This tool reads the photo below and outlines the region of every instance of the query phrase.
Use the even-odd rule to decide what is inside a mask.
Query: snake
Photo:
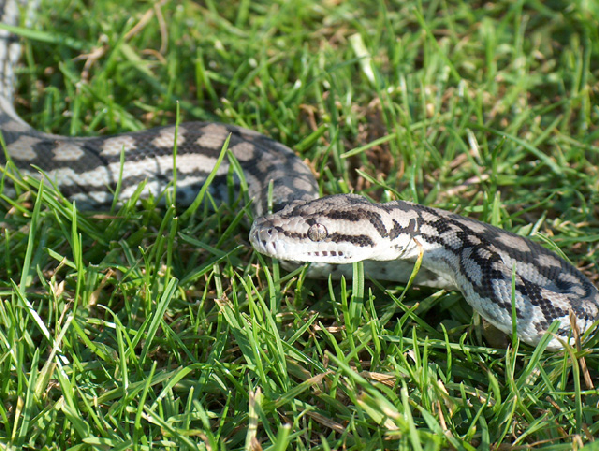
[[[421,263],[413,284],[460,291],[466,302],[487,321],[506,334],[512,334],[514,316],[517,337],[531,346],[537,346],[555,321],[560,325],[547,343],[547,349],[559,349],[574,342],[573,324],[581,334],[591,330],[599,318],[599,291],[584,274],[552,251],[527,238],[480,221],[437,208],[401,201],[377,204],[360,195],[342,194],[320,197],[317,181],[307,165],[288,147],[262,134],[236,126],[212,122],[188,122],[141,131],[127,132],[112,136],[70,137],[45,133],[34,129],[16,113],[14,106],[15,92],[15,69],[20,57],[21,41],[13,32],[25,3],[19,5],[13,0],[0,0],[1,23],[10,26],[0,30],[0,129],[4,145],[0,160],[5,173],[14,166],[22,177],[46,177],[56,185],[65,198],[82,208],[101,208],[112,203],[117,195],[120,202],[132,197],[142,182],[144,196],[162,196],[165,190],[172,190],[176,174],[176,203],[191,204],[210,176],[209,194],[218,202],[230,202],[232,164],[236,161],[244,176],[234,178],[235,189],[246,187],[254,219],[249,234],[251,244],[259,252],[288,264],[309,263],[309,276],[352,276],[352,263],[363,261],[367,272],[379,278],[406,284],[412,277],[415,263]],[[4,196],[17,196],[16,184],[5,177]],[[221,158],[221,151],[226,141],[231,158]],[[176,168],[173,162],[173,150],[176,145]]]

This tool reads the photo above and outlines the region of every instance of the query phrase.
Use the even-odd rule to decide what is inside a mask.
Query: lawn
[[[530,449],[598,449],[592,438],[599,435],[599,336],[590,338],[582,350],[551,352],[493,334],[457,293],[386,283],[355,264],[353,280],[312,280],[302,267],[290,274],[249,247],[250,212],[243,193],[234,205],[164,206],[156,198],[126,199],[102,211],[81,211],[58,195],[49,182],[23,181],[16,199],[4,195],[0,190],[0,448],[62,450],[221,450]],[[96,136],[196,120],[226,122],[259,131],[293,148],[313,168],[323,194],[357,192],[378,201],[402,199],[439,207],[492,223],[558,249],[597,284],[599,274],[599,5],[592,1],[357,1],[118,1],[45,0],[31,31],[21,30],[25,50],[18,76],[17,110],[34,128],[63,135]]]

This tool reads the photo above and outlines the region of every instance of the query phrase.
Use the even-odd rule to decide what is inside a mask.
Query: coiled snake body
[[[288,148],[258,133],[229,125],[197,122],[139,132],[125,133],[110,137],[72,138],[37,132],[16,115],[14,108],[14,67],[19,56],[19,41],[7,31],[0,29],[0,128],[9,156],[23,175],[40,176],[31,164],[41,167],[68,198],[84,206],[109,205],[121,170],[120,155],[124,152],[121,200],[131,195],[142,181],[147,180],[146,192],[158,195],[171,183],[173,172],[172,149],[177,140],[177,195],[180,202],[192,201],[217,161],[226,138],[231,135],[229,147],[244,172],[255,218],[249,238],[258,251],[282,260],[313,263],[313,272],[352,274],[350,262],[367,260],[367,268],[375,265],[381,278],[403,282],[408,280],[414,263],[422,252],[422,267],[414,282],[424,285],[460,290],[468,303],[487,320],[506,333],[512,333],[512,302],[516,306],[517,332],[522,341],[536,345],[554,320],[561,322],[557,335],[567,342],[570,338],[570,312],[575,316],[578,328],[584,333],[599,317],[599,292],[582,273],[550,251],[525,238],[478,221],[437,209],[401,201],[375,205],[358,195],[336,195],[318,199],[317,183],[306,165]],[[210,187],[213,197],[227,202],[229,163],[224,159]],[[16,25],[17,9],[13,0],[0,1],[2,23]],[[274,214],[265,216],[270,182],[273,188]],[[549,348],[561,348],[560,340],[552,339]],[[0,164],[6,163],[0,154]]]

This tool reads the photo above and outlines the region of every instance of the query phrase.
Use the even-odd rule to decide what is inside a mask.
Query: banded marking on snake
[[[32,165],[42,168],[67,198],[86,208],[98,208],[111,203],[121,167],[120,154],[124,150],[125,160],[120,198],[130,197],[141,181],[148,180],[145,194],[160,195],[173,179],[172,152],[176,137],[178,154],[177,177],[177,202],[190,203],[214,167],[227,136],[231,136],[229,147],[245,173],[255,219],[250,230],[250,241],[257,251],[286,262],[311,262],[311,275],[351,275],[351,262],[365,261],[366,269],[385,279],[406,282],[419,255],[423,251],[422,267],[414,282],[418,284],[460,291],[466,300],[482,317],[507,334],[512,330],[512,280],[515,284],[514,298],[518,335],[526,344],[537,345],[553,321],[560,321],[560,329],[548,348],[555,349],[572,340],[569,315],[574,314],[579,329],[585,333],[599,318],[599,292],[581,272],[552,252],[526,238],[479,221],[438,209],[403,201],[375,204],[358,195],[336,195],[318,198],[318,185],[308,167],[287,147],[261,134],[231,125],[202,122],[193,122],[138,132],[126,132],[116,136],[84,138],[59,136],[35,131],[14,110],[14,69],[20,54],[20,40],[6,30],[0,30],[0,129],[10,158],[24,176],[39,177]],[[213,198],[229,203],[227,181],[229,163],[225,159],[210,187]],[[2,24],[17,25],[19,11],[14,0],[0,1]],[[266,214],[269,183],[273,186],[273,214]],[[14,195],[10,187],[5,187],[5,194]],[[0,164],[6,165],[5,156],[0,156]]]

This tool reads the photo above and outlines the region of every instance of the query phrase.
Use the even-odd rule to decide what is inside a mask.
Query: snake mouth
[[[319,243],[318,248],[302,239],[290,236],[279,228],[270,224],[264,224],[260,221],[255,221],[250,231],[250,241],[253,247],[259,252],[279,260],[297,262],[349,263],[356,260],[354,254],[349,246],[341,246],[335,243]]]

